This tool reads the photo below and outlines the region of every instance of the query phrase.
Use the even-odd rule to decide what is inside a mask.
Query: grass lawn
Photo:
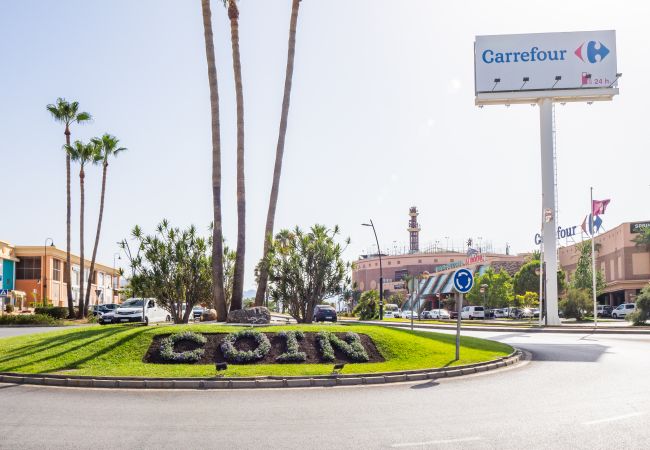
[[[155,364],[142,362],[154,335],[188,330],[202,333],[233,332],[244,327],[230,327],[214,325],[143,326],[135,325],[111,325],[100,327],[87,327],[0,339],[0,372],[9,372],[66,374],[100,376],[198,377],[210,377],[215,375],[214,365],[170,364]],[[507,355],[513,351],[510,346],[492,341],[469,337],[461,337],[461,361],[454,361],[455,343],[454,335],[396,329],[367,325],[289,325],[280,327],[257,328],[261,331],[278,332],[282,330],[297,329],[305,331],[317,331],[323,329],[335,332],[352,331],[370,336],[385,359],[383,363],[347,363],[342,373],[364,373],[433,368],[480,362]],[[331,374],[332,364],[289,364],[239,365],[229,364],[227,371],[221,372],[224,376],[305,375]]]

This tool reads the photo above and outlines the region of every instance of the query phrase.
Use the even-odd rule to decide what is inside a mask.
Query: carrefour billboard
[[[602,31],[550,33],[507,35],[477,36],[475,43],[475,93],[556,90],[599,88],[610,88],[617,80],[616,36],[614,30]]]

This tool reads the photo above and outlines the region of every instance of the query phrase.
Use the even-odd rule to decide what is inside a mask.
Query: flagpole
[[[595,232],[594,225],[593,190],[593,186],[590,189],[591,202],[590,203],[590,223],[592,255],[592,287],[594,307],[594,326],[598,327],[597,326],[597,304],[596,281],[596,268],[595,245]]]

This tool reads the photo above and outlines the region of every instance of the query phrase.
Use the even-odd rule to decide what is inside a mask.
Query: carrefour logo
[[[574,52],[577,57],[584,62],[595,63],[602,61],[609,53],[610,51],[605,45],[600,42],[596,41],[588,41],[580,45]]]

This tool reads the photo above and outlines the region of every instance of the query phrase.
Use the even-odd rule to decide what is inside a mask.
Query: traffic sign
[[[0,289],[0,297],[8,297],[9,295],[9,290],[7,289]]]
[[[466,293],[470,291],[473,286],[474,281],[473,277],[472,272],[467,269],[460,269],[455,272],[454,277],[454,286],[456,290],[460,293]]]

